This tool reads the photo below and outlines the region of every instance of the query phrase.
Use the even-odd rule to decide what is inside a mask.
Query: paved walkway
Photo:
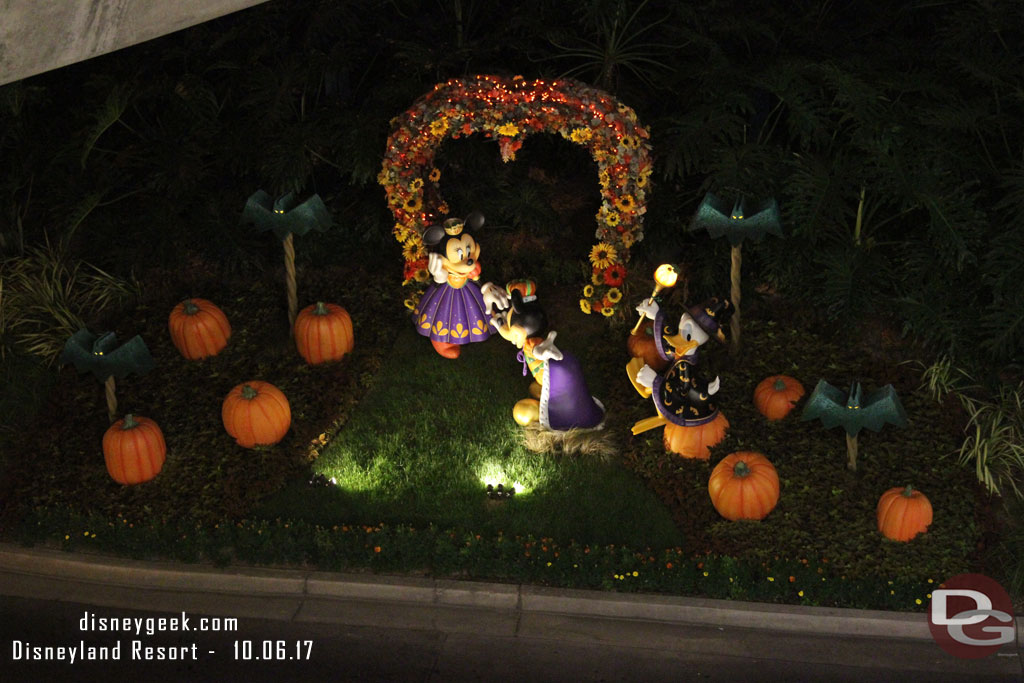
[[[983,681],[1021,681],[1024,619],[1017,619],[1017,643],[981,660],[961,660],[946,654],[932,641],[924,615],[875,611],[801,607],[417,578],[143,562],[0,545],[0,645],[3,681],[97,680],[99,676],[153,674],[161,680],[374,680],[457,681],[466,680],[591,681],[732,680],[857,681],[872,680]],[[66,646],[112,655],[118,643],[120,660],[100,662],[35,661],[23,656],[29,648]],[[213,615],[238,620],[236,630],[200,631],[203,619]],[[110,629],[114,617],[133,631]],[[188,632],[180,625],[182,614],[188,619]]]

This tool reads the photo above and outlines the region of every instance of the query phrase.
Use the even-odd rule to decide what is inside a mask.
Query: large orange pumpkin
[[[354,348],[353,328],[350,315],[343,307],[332,303],[318,302],[305,308],[297,315],[294,326],[294,336],[297,348],[301,356],[310,364],[317,364],[339,360]]]
[[[629,336],[627,340],[627,348],[631,356],[642,358],[644,362],[659,373],[668,367],[669,361],[664,359],[658,352],[653,333],[653,325],[652,321],[647,320],[638,332]]]
[[[933,520],[933,511],[929,500],[924,494],[908,485],[904,487],[895,487],[888,490],[880,497],[877,508],[877,521],[879,531],[889,539],[905,542],[909,541],[919,533],[925,532]]]
[[[781,420],[788,414],[804,394],[805,390],[801,383],[794,378],[784,375],[773,375],[761,381],[755,389],[754,394],[755,405],[761,414],[769,420]]]
[[[707,460],[710,458],[710,448],[718,444],[724,439],[729,423],[723,413],[719,412],[713,420],[702,425],[694,426],[683,426],[670,423],[666,423],[664,430],[663,442],[666,450],[688,458]]]
[[[218,354],[226,346],[231,334],[231,327],[223,311],[210,301],[199,298],[190,298],[179,303],[170,314],[168,324],[172,340],[175,346],[186,359],[195,360]]]
[[[779,501],[780,487],[778,476],[774,466],[763,454],[750,451],[740,451],[728,455],[716,465],[710,476],[708,489],[714,508],[725,518],[733,521],[740,520],[760,520],[767,516]]]
[[[222,418],[225,429],[242,447],[251,448],[256,446],[276,444],[282,439],[290,427],[291,415],[290,406],[284,394],[272,384],[261,381],[252,381],[235,386],[229,393],[222,404]]]
[[[124,418],[115,422],[107,429],[101,442],[107,470],[111,477],[119,483],[127,485],[137,484],[153,479],[161,470],[166,458],[166,445],[162,432],[157,424],[149,418],[127,414]]]

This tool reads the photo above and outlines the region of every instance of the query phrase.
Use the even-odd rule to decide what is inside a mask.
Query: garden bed
[[[100,442],[107,425],[100,383],[66,366],[8,469],[4,491],[3,536],[10,538],[145,556],[429,573],[622,590],[646,590],[810,604],[920,610],[934,581],[983,566],[991,520],[972,474],[944,456],[957,449],[958,420],[918,389],[919,378],[894,349],[839,346],[794,318],[779,320],[765,304],[744,312],[744,353],[732,359],[725,348],[708,348],[703,357],[708,375],[721,374],[723,410],[733,426],[707,462],[685,460],[663,451],[660,429],[631,438],[628,426],[654,413],[625,380],[625,339],[630,321],[610,321],[580,312],[571,286],[542,293],[563,347],[582,358],[590,389],[608,408],[607,427],[618,454],[608,461],[592,457],[531,453],[524,449],[510,407],[528,388],[512,346],[498,338],[468,347],[459,361],[444,361],[410,328],[398,284],[372,264],[299,269],[300,302],[332,301],[346,306],[354,321],[357,350],[335,365],[310,367],[296,354],[289,338],[280,272],[254,281],[227,279],[199,262],[184,279],[166,271],[146,274],[147,296],[112,325],[121,340],[141,333],[158,364],[154,372],[118,383],[119,410],[153,417],[167,437],[168,461],[156,480],[128,488],[114,483],[104,470]],[[862,433],[859,469],[846,470],[844,433],[791,417],[769,424],[752,406],[753,387],[765,376],[781,372],[796,376],[810,391],[819,377],[841,387],[857,378],[870,388],[893,382],[909,415],[909,426]],[[782,500],[763,522],[728,522],[717,515],[706,492],[710,466],[734,450],[762,450],[779,469]],[[222,429],[219,405],[230,388],[250,378],[268,381],[282,389],[292,405],[292,429],[278,445],[251,450],[240,448]],[[199,362],[187,362],[174,350],[166,330],[166,313],[188,294],[211,299],[223,308],[233,326],[233,338],[221,355]],[[876,530],[874,507],[883,490],[910,483],[927,494],[936,510],[930,530],[910,543],[886,541]],[[489,503],[482,488],[489,471],[522,483],[520,494],[505,503]],[[310,485],[314,472],[336,479],[337,486]]]

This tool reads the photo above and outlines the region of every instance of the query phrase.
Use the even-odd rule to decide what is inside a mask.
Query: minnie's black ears
[[[432,225],[427,227],[422,236],[422,242],[428,247],[437,245],[439,243],[446,233],[444,228],[440,225]]]

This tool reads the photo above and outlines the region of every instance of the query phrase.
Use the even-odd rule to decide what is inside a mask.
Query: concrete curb
[[[368,625],[391,619],[410,627],[459,632],[463,614],[474,613],[478,629],[480,614],[488,614],[487,629],[500,635],[547,635],[560,617],[593,626],[601,622],[643,623],[667,626],[759,630],[799,634],[931,641],[925,615],[868,610],[780,605],[645,594],[631,594],[415,577],[332,573],[298,569],[228,568],[143,561],[0,544],[0,594],[127,608],[164,609],[309,622]],[[1016,617],[1017,647],[1024,645],[1024,618]],[[540,631],[531,634],[531,625],[539,625]]]

